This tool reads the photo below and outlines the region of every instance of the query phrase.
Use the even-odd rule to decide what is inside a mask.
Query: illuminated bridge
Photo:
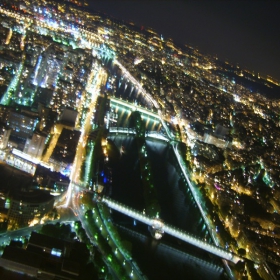
[[[131,103],[124,100],[112,97],[110,97],[110,106],[115,107],[121,107],[127,108],[127,110],[131,112],[134,111],[139,111],[144,119],[149,119],[153,121],[161,124],[165,130],[166,133],[168,137],[164,137],[166,141],[171,140],[174,138],[174,137],[168,128],[164,120],[162,119],[160,110],[158,113],[151,112],[151,111],[144,108]],[[150,131],[148,136],[151,136],[152,132],[151,133]]]
[[[129,79],[139,90],[139,92],[143,93],[144,96],[153,104],[156,109],[159,109],[159,106],[156,100],[147,92],[146,91],[142,86],[129,72],[118,60],[114,60],[114,64],[118,65],[119,67],[122,71],[123,76]]]
[[[134,129],[125,127],[109,127],[109,133],[114,133],[119,134],[117,133],[124,134],[130,134],[135,135],[136,133]],[[146,135],[144,136],[157,139],[166,141],[167,142],[170,140],[167,137],[160,133],[155,131],[146,131]]]
[[[237,263],[240,259],[239,257],[217,246],[210,244],[187,233],[179,229],[163,223],[161,220],[155,219],[150,218],[138,211],[132,209],[107,197],[103,197],[102,202],[106,203],[109,207],[128,216],[132,218],[148,225],[149,226],[154,227],[156,226],[164,232],[173,236],[181,240],[200,248],[221,258],[232,262]]]
[[[102,57],[107,59],[111,59],[114,60],[115,56],[115,52],[106,45],[104,43],[102,44],[97,44],[93,45],[92,50],[93,57],[97,56],[97,57],[101,58]]]
[[[120,99],[114,97],[110,97],[110,102],[113,107],[117,106],[115,105],[122,106],[129,109],[131,111],[136,111],[136,110],[145,115],[149,116],[149,117],[154,119],[160,122],[161,120],[160,116],[156,113],[152,112],[151,111],[144,108],[140,106],[133,104],[130,102]]]

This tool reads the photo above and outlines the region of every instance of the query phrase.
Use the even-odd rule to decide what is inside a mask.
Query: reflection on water
[[[113,219],[116,224],[120,226],[120,234],[123,239],[128,240],[133,243],[132,250],[132,255],[145,275],[150,279],[220,279],[222,272],[221,264],[220,260],[197,248],[166,235],[159,242],[150,237],[147,226],[121,214],[114,212]],[[182,229],[201,238],[205,238],[210,239],[202,218],[190,192],[185,193],[178,166],[172,149],[165,143],[157,142],[154,140],[148,140],[147,145],[148,155],[151,161],[154,184],[157,189],[158,198],[161,208],[161,217],[166,223]],[[117,147],[125,146],[125,153],[114,163],[113,170],[113,185],[112,198],[122,203],[139,211],[143,211],[144,207],[143,189],[141,183],[141,175],[138,161],[137,144],[133,137],[121,136],[111,136],[110,137],[114,142]]]

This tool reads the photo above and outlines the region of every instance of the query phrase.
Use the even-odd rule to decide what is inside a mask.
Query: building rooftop
[[[63,240],[38,233],[33,231],[30,238],[28,244],[28,248],[31,244],[33,246],[40,247],[43,249],[48,248],[52,249],[53,248],[61,250],[64,250],[64,248],[67,243],[67,242]]]
[[[29,191],[14,191],[10,193],[10,198],[14,200],[26,202],[24,203],[41,203],[49,201],[53,199],[53,196],[48,192],[41,190],[33,190]]]
[[[28,245],[26,249],[10,245],[5,247],[2,257],[0,259],[0,266],[3,266],[14,271],[24,272],[37,278],[39,274],[44,275],[44,274],[51,275],[52,279],[77,279],[80,271],[81,265],[78,261],[71,258],[71,254],[66,253],[65,248],[75,248],[81,251],[81,247],[76,247],[74,243],[69,242],[52,237],[47,236],[36,232],[32,232]]]

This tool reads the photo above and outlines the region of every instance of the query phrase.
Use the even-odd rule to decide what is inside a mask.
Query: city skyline
[[[135,23],[137,25],[146,28],[153,28],[158,33],[163,35],[165,39],[169,38],[173,39],[175,43],[181,44],[187,44],[197,48],[205,54],[216,55],[219,59],[227,61],[231,63],[263,75],[268,75],[280,81],[280,69],[278,65],[280,64],[280,40],[278,35],[280,32],[280,26],[278,23],[278,15],[280,11],[280,3],[276,1],[174,1],[124,1],[89,1],[90,8],[107,14],[116,18]]]
[[[34,276],[47,273],[52,275],[71,274],[71,267],[58,269],[44,265],[46,258],[54,258],[58,265],[72,260],[61,244],[42,252],[28,252],[33,242],[30,231],[39,229],[42,223],[48,224],[40,230],[51,235],[58,231],[73,242],[82,241],[88,249],[82,266],[89,275],[93,271],[103,278],[113,275],[117,279],[173,279],[176,265],[176,279],[220,279],[226,275],[233,280],[276,279],[280,274],[280,116],[279,81],[268,76],[256,73],[204,53],[198,48],[178,45],[176,40],[170,39],[154,28],[135,26],[124,19],[96,13],[84,8],[85,1],[17,0],[13,4],[0,1],[0,16],[2,20],[0,27],[0,118],[0,171],[3,181],[0,185],[0,243],[1,266],[10,269],[16,268],[19,273],[24,269]],[[13,250],[14,237],[25,243]],[[15,249],[19,253],[16,266],[11,262]],[[74,269],[74,279],[83,271]],[[26,258],[28,255],[38,259],[35,263]],[[165,17],[174,11],[170,10],[162,13]],[[92,268],[86,268],[89,261]]]

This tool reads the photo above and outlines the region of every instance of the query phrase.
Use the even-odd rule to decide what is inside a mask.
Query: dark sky
[[[140,26],[151,27],[165,38],[172,38],[175,43],[189,44],[196,47],[203,53],[216,55],[222,60],[226,59],[231,62],[263,74],[268,74],[280,81],[280,1],[226,0],[191,1],[183,0],[179,1],[131,0],[87,0],[92,8],[117,18],[127,21],[131,21]]]

